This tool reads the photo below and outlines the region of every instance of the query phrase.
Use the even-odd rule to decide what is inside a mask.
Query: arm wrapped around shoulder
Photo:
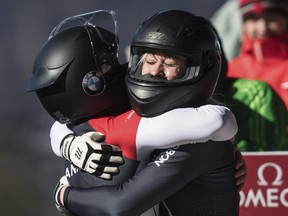
[[[62,139],[60,150],[61,148],[61,155],[68,160],[81,169],[98,177],[105,179],[111,179],[111,175],[120,173],[118,168],[123,162],[122,153],[121,149],[117,146],[113,145],[109,145],[104,142],[105,137],[102,133],[98,132],[88,132],[81,136],[77,136],[69,134]]]
[[[214,123],[219,126],[218,127],[219,129],[215,131],[213,135],[212,140],[217,141],[228,140],[233,139],[237,132],[238,132],[238,128],[237,121],[234,114],[233,113],[230,109],[226,108],[224,109],[222,109],[223,115],[220,115],[219,117],[219,121]]]

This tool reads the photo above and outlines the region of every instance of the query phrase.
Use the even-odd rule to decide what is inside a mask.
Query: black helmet
[[[97,115],[110,115],[110,111],[118,109],[121,103],[128,101],[124,79],[127,67],[120,65],[118,59],[118,40],[115,27],[114,12],[104,10],[67,18],[54,28],[48,40],[42,47],[36,57],[33,69],[33,74],[27,87],[27,91],[36,91],[38,97],[43,106],[50,115],[56,120],[62,123],[70,123],[91,117]],[[112,20],[113,30],[109,31],[105,28],[95,23],[96,21],[104,23],[103,17],[108,18]]]
[[[188,12],[176,10],[172,10],[158,13],[144,21],[135,34],[131,44],[131,55],[130,70],[126,78],[126,82],[131,105],[136,112],[142,116],[155,116],[167,111],[175,108],[196,107],[206,102],[212,95],[216,85],[221,67],[221,51],[220,44],[213,27],[210,22],[202,17],[196,16]],[[142,55],[146,53],[159,53],[178,55],[185,57],[188,61],[185,75],[180,79],[169,81],[162,79],[144,76],[141,75],[142,65],[138,63]]]

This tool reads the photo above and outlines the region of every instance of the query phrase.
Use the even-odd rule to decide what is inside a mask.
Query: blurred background
[[[120,42],[120,58],[121,62],[125,61],[124,49],[129,43],[135,31],[142,21],[159,11],[170,9],[183,9],[208,18],[226,1],[224,0],[147,0],[143,1],[135,0],[64,0],[53,1],[41,0],[0,0],[0,24],[1,28],[0,39],[0,96],[1,100],[0,111],[1,132],[0,141],[0,174],[0,215],[21,216],[30,216],[34,215],[45,216],[60,215],[55,208],[52,194],[54,187],[63,173],[63,160],[53,154],[49,142],[49,130],[53,120],[43,109],[34,93],[26,93],[25,89],[32,72],[33,63],[37,52],[46,40],[53,27],[66,17],[95,10],[104,9],[114,10],[117,14]]]

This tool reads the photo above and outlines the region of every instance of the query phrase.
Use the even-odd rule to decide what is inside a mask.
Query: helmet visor
[[[118,53],[118,30],[116,16],[115,12],[110,10],[97,10],[99,11],[95,11],[78,15],[73,16],[65,19],[62,21],[54,28],[50,34],[48,39],[52,38],[60,32],[73,27],[80,26],[90,27],[94,27],[97,32],[101,38],[101,41],[105,43],[110,46],[113,50],[117,48],[116,52]],[[116,37],[106,37],[102,35],[101,30],[102,29],[104,29],[112,33]],[[87,29],[87,31],[90,36],[90,33]],[[93,42],[92,45],[93,47]]]
[[[196,81],[199,76],[200,72],[200,67],[201,63],[199,60],[200,54],[199,52],[199,56],[194,54],[195,57],[192,62],[190,57],[189,60],[185,57],[177,55],[167,55],[162,52],[158,52],[154,53],[149,52],[138,55],[134,54],[131,61],[131,69],[129,75],[132,79],[135,79],[143,83],[155,83],[167,85],[183,84],[183,83]]]

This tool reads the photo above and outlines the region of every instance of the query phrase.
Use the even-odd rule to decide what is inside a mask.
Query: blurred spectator
[[[225,62],[225,57],[223,54],[224,60],[223,67],[217,87],[215,91],[217,97],[218,93],[225,96],[224,102],[229,105],[230,109],[234,112],[238,123],[238,132],[235,138],[235,143],[241,151],[265,151],[288,150],[288,146],[286,133],[288,113],[285,105],[279,96],[270,86],[270,85],[262,81],[243,79],[227,78],[227,62]]]
[[[279,89],[281,77],[288,76],[287,69],[288,69],[286,51],[288,55],[288,50],[281,49],[280,55],[273,50],[267,53],[267,44],[274,40],[280,43],[287,33],[287,26],[281,28],[283,32],[275,37],[272,33],[268,24],[274,20],[272,15],[282,18],[288,23],[286,16],[287,2],[274,0],[266,1],[240,0],[241,10],[244,19],[244,41],[241,54],[234,60],[229,63],[228,78],[227,75],[227,67],[223,67],[223,72],[218,86],[216,92],[225,94],[226,100],[230,105],[236,116],[240,128],[235,141],[240,149],[246,151],[258,151],[287,150],[288,146],[286,134],[288,114],[286,106],[277,93],[265,82],[256,80],[261,80],[261,75],[263,72],[264,81],[268,82],[273,87],[277,85]],[[239,25],[236,25],[237,21],[240,16],[240,12],[237,0],[229,0],[212,16],[212,21],[218,31],[224,45],[223,48],[225,52],[230,53],[230,60],[239,50],[239,45],[242,42],[236,34],[242,35],[239,32]],[[256,26],[254,29],[258,34],[257,39],[253,38],[248,39],[245,27],[247,20],[251,20],[254,24],[259,20],[264,21],[266,31],[260,33]],[[260,60],[253,49],[253,42],[263,45],[264,49],[260,46],[260,51],[265,51],[262,60]],[[282,69],[280,65],[277,71],[277,65],[282,63]],[[282,5],[281,9],[274,7]],[[234,31],[233,27],[235,27],[236,33],[230,33]],[[273,85],[268,81],[273,81]],[[287,44],[283,43],[284,48]],[[288,91],[286,88],[286,97]],[[269,75],[273,77],[268,78]]]
[[[244,78],[256,80],[262,80],[270,84],[274,90],[278,93],[288,108],[288,25],[288,0],[240,0],[240,8],[243,20],[243,39],[242,52],[239,56],[232,60],[229,64],[228,76],[236,78]]]
[[[211,20],[220,37],[223,42],[223,49],[227,58],[229,61],[239,55],[240,53],[242,42],[242,20],[241,15],[238,4],[238,0],[228,0],[212,15]]]

